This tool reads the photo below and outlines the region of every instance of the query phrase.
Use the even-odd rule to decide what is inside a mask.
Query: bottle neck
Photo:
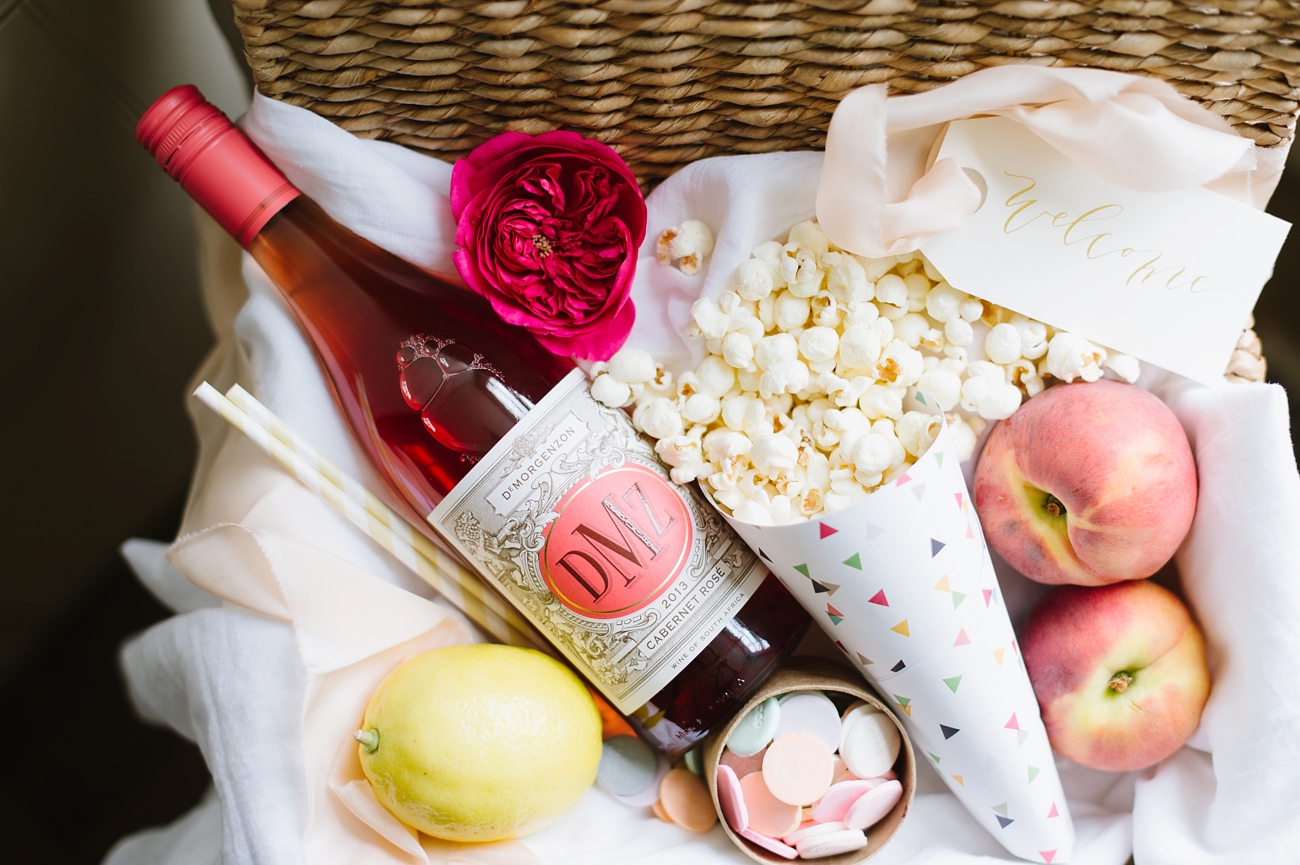
[[[206,211],[245,248],[249,246],[266,223],[287,204],[302,194],[272,162],[219,109],[207,102],[191,84],[169,90],[148,109],[137,125],[136,138],[166,171]]]

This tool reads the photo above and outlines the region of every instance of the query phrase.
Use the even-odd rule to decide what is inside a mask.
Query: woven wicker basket
[[[974,0],[960,3],[907,0],[761,0],[755,3],[708,0],[450,0],[232,0],[257,86],[265,95],[311,109],[359,136],[391,140],[453,161],[495,133],[512,130],[534,133],[568,127],[609,144],[621,153],[647,187],[686,164],[710,156],[823,147],[830,117],[841,97],[858,86],[884,82],[895,92],[922,92],[984,67],[1017,63],[1096,67],[1158,76],[1228,120],[1243,135],[1266,147],[1291,140],[1300,98],[1300,3],[1277,0]],[[1254,381],[1264,377],[1257,339],[1248,330],[1229,370]]]

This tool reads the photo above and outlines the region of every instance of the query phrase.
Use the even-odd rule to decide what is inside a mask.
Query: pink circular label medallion
[[[663,477],[640,465],[628,463],[576,484],[562,498],[557,508],[559,515],[545,530],[545,543],[539,555],[542,574],[549,588],[565,607],[588,618],[605,619],[626,616],[651,604],[671,583],[688,564],[693,538],[693,519],[681,494]]]

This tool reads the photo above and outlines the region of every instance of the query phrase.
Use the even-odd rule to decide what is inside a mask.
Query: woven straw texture
[[[983,67],[1013,63],[1087,66],[1157,75],[1229,120],[1240,133],[1267,147],[1291,138],[1300,93],[1300,4],[1275,0],[1175,2],[1171,0],[1015,0],[925,4],[907,0],[768,0],[748,3],[707,0],[460,0],[438,3],[421,0],[233,0],[258,88],[265,94],[318,112],[359,136],[387,139],[453,160],[494,134],[509,130],[537,133],[557,128],[571,128],[615,146],[642,179],[650,184],[689,162],[715,155],[822,147],[832,110],[844,94],[864,84],[886,82],[895,93],[927,91]]]
[[[261,93],[312,110],[359,136],[389,140],[453,161],[496,133],[512,130],[534,134],[567,127],[612,145],[648,187],[687,163],[711,156],[823,147],[830,117],[843,95],[865,84],[887,83],[893,93],[922,92],[988,66],[1022,63],[1093,67],[1158,76],[1228,120],[1239,133],[1266,147],[1291,140],[1300,100],[1300,3],[1281,0],[983,0],[921,3],[914,0],[763,0],[745,3],[710,0],[450,0],[232,0],[249,63]],[[1230,365],[1229,379],[1262,380],[1265,368],[1257,336],[1246,330]]]

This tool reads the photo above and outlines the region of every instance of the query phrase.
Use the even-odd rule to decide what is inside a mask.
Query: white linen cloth
[[[106,860],[112,864],[387,862],[714,863],[746,861],[718,831],[696,837],[593,791],[552,827],[513,844],[464,847],[388,836],[367,826],[353,781],[319,756],[341,751],[322,737],[321,720],[335,717],[334,736],[346,736],[361,709],[313,704],[314,695],[360,695],[403,655],[423,645],[474,638],[457,614],[419,597],[428,589],[214,416],[195,407],[202,452],[176,558],[185,576],[147,544],[134,543],[126,552],[144,580],[179,613],[129,643],[122,656],[131,694],[142,714],[199,743],[213,773],[215,792],[176,824],[123,839]],[[1177,413],[1192,441],[1200,469],[1201,498],[1195,525],[1177,557],[1188,595],[1206,631],[1214,685],[1201,728],[1191,745],[1151,770],[1114,776],[1060,763],[1078,837],[1074,863],[1120,865],[1133,849],[1139,863],[1293,862],[1300,839],[1300,820],[1287,794],[1300,786],[1300,587],[1295,564],[1300,484],[1290,446],[1285,394],[1275,385],[1202,387],[1156,374],[1145,380]],[[639,317],[630,341],[679,366],[694,356],[675,330],[700,294],[716,295],[752,247],[813,216],[823,155],[784,153],[705,160],[666,180],[649,199],[649,225],[634,291]],[[449,273],[453,233],[447,203],[448,166],[396,146],[353,138],[314,114],[257,96],[246,122],[249,133],[301,189],[352,230],[430,270]],[[350,472],[382,491],[337,412],[310,347],[266,280],[247,259],[240,280],[236,247],[203,218],[204,289],[219,345],[198,375],[223,388],[238,380]],[[898,836],[874,860],[881,863],[969,863],[1009,860],[922,763],[917,802]],[[712,225],[719,241],[704,273],[692,279],[653,261],[657,232],[690,217]],[[1260,207],[1277,179],[1284,153],[1258,153],[1251,200]],[[1024,613],[1043,588],[1004,572],[1003,590],[1014,616]],[[322,607],[347,601],[356,627],[335,632],[307,627]],[[239,555],[186,556],[198,540]],[[312,574],[327,573],[332,599],[315,597]],[[224,602],[185,586],[185,579],[223,592]],[[374,617],[395,623],[378,639]]]

